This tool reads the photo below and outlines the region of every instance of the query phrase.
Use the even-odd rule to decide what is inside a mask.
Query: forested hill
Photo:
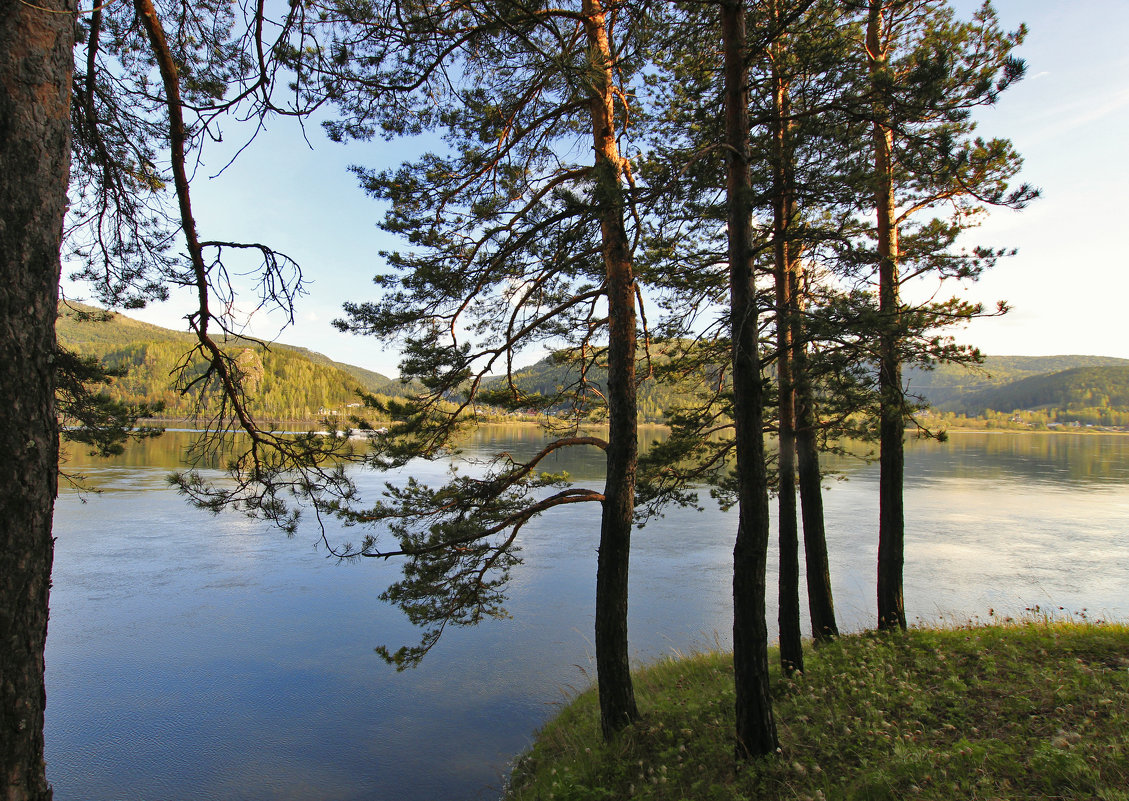
[[[973,368],[954,365],[941,365],[933,370],[907,367],[903,375],[911,392],[922,397],[930,404],[940,409],[962,411],[969,407],[968,399],[982,395],[986,397],[989,390],[998,389],[1023,380],[1040,376],[1047,377],[1079,368],[1129,367],[1129,359],[1110,357],[1078,355],[1057,355],[1053,356],[987,356],[983,365]],[[1018,407],[1010,406],[1005,409],[995,406],[988,406],[999,411],[1010,411]],[[1005,396],[1000,396],[996,402],[1005,403]]]
[[[1129,415],[1129,359],[1080,355],[1050,356],[988,356],[984,364],[972,369],[955,365],[942,365],[933,370],[906,368],[904,375],[910,392],[923,398],[935,409],[977,416],[989,411],[1009,413],[1019,409],[1050,409],[1061,410],[1104,409]],[[569,367],[548,357],[516,373],[517,384],[525,391],[551,395],[567,380]],[[665,412],[678,401],[676,389],[647,381],[640,386],[640,412],[644,420],[662,421]],[[596,368],[589,376],[596,385],[602,386],[606,375]]]
[[[908,367],[904,374],[910,391],[923,397],[939,411],[975,416],[1026,409],[1091,411],[1101,409],[1129,415],[1129,359],[1075,355],[1039,357],[988,356],[984,365],[974,369],[945,365],[929,371]],[[250,341],[235,341],[228,346],[248,378],[255,409],[263,417],[284,420],[315,420],[325,416],[344,416],[358,400],[358,391],[393,396],[405,394],[400,381],[363,368],[342,363],[305,348],[273,343],[268,350]],[[83,321],[75,311],[98,311],[74,304],[61,307],[57,333],[61,345],[81,354],[97,357],[111,368],[126,368],[127,376],[115,380],[107,389],[112,398],[133,403],[164,403],[168,417],[181,417],[192,413],[192,399],[181,396],[173,387],[170,375],[196,341],[193,336],[115,314],[106,322]],[[570,379],[568,366],[548,357],[516,373],[517,383],[525,392],[552,395]],[[678,399],[675,389],[647,380],[639,389],[641,419],[660,423]],[[604,377],[596,368],[589,377],[599,387]]]
[[[1079,367],[1047,375],[1039,375],[973,393],[952,401],[948,405],[967,414],[982,414],[985,410],[1006,411],[1026,409],[1053,408],[1067,410],[1098,409],[1129,410],[1129,365]]]
[[[399,381],[359,367],[338,363],[324,355],[299,347],[273,343],[268,349],[253,342],[235,340],[226,347],[237,360],[247,380],[253,411],[267,419],[314,420],[326,416],[342,416],[359,401],[358,392],[399,396],[403,391]],[[172,386],[171,374],[196,342],[193,335],[152,325],[116,313],[106,322],[90,321],[77,312],[99,311],[73,303],[61,306],[56,335],[61,345],[80,354],[99,358],[110,368],[125,368],[127,375],[114,380],[106,390],[114,399],[132,403],[165,404],[165,414],[171,417],[187,416],[193,412],[193,399],[181,395]],[[199,372],[199,364],[188,369]]]
[[[559,361],[551,356],[547,356],[533,364],[515,371],[515,383],[522,392],[550,397],[559,393],[561,388],[574,384],[577,377],[575,365]],[[637,398],[640,422],[661,423],[666,421],[668,411],[678,405],[680,388],[653,380],[646,380],[639,385]],[[606,392],[607,372],[604,367],[594,366],[587,372],[587,379],[601,392]],[[659,361],[662,356],[654,353],[651,357]],[[491,382],[500,382],[502,377],[494,377]]]

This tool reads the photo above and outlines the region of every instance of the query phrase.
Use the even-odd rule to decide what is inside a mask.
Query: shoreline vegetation
[[[935,420],[925,417],[921,421],[930,431],[948,434],[983,434],[1006,433],[1061,434],[1129,434],[1129,427],[1093,425],[1053,425],[1049,427],[1037,428],[1021,424],[1005,424],[980,418],[966,418],[956,425],[946,421],[943,427],[934,428]],[[137,419],[138,426],[157,427],[172,431],[203,431],[191,417],[155,417]],[[272,419],[264,419],[264,428],[275,431],[300,431],[325,429],[325,419]],[[519,426],[538,427],[544,425],[544,419],[524,417],[519,417],[482,420],[477,426]],[[640,422],[639,429],[649,431],[669,431],[668,424],[657,422]],[[592,423],[582,426],[584,430],[597,430],[606,429],[606,424]],[[925,435],[916,435],[909,431],[908,438],[929,438]]]
[[[1088,620],[1085,612],[1065,618],[1034,607],[1020,620],[994,617],[961,625],[914,626],[907,632],[871,632],[849,635],[807,651],[806,672],[784,680],[775,666],[771,682],[783,753],[756,760],[738,770],[734,763],[732,657],[720,652],[678,655],[638,670],[635,684],[644,718],[608,743],[601,741],[594,689],[578,695],[538,732],[531,748],[516,761],[504,801],[590,801],[613,799],[684,799],[688,801],[943,799],[1088,799],[1129,800],[1129,625]]]

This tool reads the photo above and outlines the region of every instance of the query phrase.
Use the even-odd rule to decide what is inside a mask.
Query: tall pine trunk
[[[884,14],[884,0],[870,0],[867,34],[868,65],[876,98],[872,128],[879,270],[879,310],[882,323],[879,336],[880,462],[879,541],[877,575],[878,626],[882,629],[906,628],[903,592],[904,532],[903,495],[904,453],[904,423],[900,357],[898,348],[900,323],[899,272],[899,250],[895,200],[893,188],[893,131],[890,125],[888,108],[881,98],[883,75],[888,68],[888,31]]]
[[[14,0],[0,0],[0,272],[0,383],[6,395],[6,411],[0,429],[0,631],[0,767],[5,801],[42,801],[52,796],[45,774],[43,729],[45,703],[44,664],[50,579],[53,554],[52,517],[57,485],[58,455],[54,362],[61,237],[69,174],[71,73],[75,8],[72,0],[47,0],[33,5]]]
[[[748,152],[750,128],[748,109],[748,73],[745,28],[745,3],[741,0],[723,0],[721,7],[724,66],[727,162],[727,191],[734,407],[739,501],[739,520],[734,552],[734,614],[733,633],[736,710],[737,757],[742,758],[771,753],[779,746],[769,689],[766,618],[765,613],[767,547],[769,532],[769,507],[763,445],[763,399],[759,361],[756,298],[752,260],[751,187]]]
[[[609,424],[606,479],[597,570],[595,643],[602,732],[606,738],[639,718],[630,671],[627,628],[629,551],[634,508],[637,461],[637,404],[635,374],[636,327],[635,290],[631,252],[624,221],[625,208],[621,177],[623,166],[616,142],[612,64],[604,11],[598,0],[584,0],[583,8],[590,53],[593,61],[590,109],[595,153],[595,176],[607,286],[609,313],[608,386]]]
[[[796,379],[797,469],[802,516],[809,613],[813,637],[818,644],[838,636],[830,574],[822,493],[822,481],[817,440],[815,402],[808,369],[806,344],[800,339],[794,343],[793,367]],[[797,315],[802,315],[803,309],[802,281],[798,281],[794,294]]]
[[[793,350],[795,323],[793,291],[794,287],[795,245],[791,240],[795,209],[791,162],[788,84],[775,60],[784,56],[778,39],[771,47],[775,52],[770,56],[774,63],[771,70],[773,102],[772,128],[773,211],[774,272],[776,303],[778,410],[778,521],[779,555],[778,618],[780,642],[780,659],[782,670],[787,674],[803,670],[803,660],[799,597],[799,550],[796,493],[796,437]],[[775,1],[772,5],[774,27],[780,25],[779,6]]]

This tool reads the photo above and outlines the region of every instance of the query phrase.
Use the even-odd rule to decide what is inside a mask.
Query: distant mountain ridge
[[[1081,355],[987,356],[984,364],[973,368],[942,364],[932,371],[910,366],[903,372],[907,388],[939,411],[971,415],[1039,408],[1078,409],[1111,408],[1129,414],[1129,359]],[[396,397],[407,394],[399,379],[338,361],[304,347],[274,343],[267,349],[252,341],[235,339],[226,345],[248,378],[255,409],[261,415],[283,419],[309,419],[348,414],[361,392]],[[191,414],[191,403],[172,389],[170,375],[196,341],[193,335],[164,328],[114,313],[108,322],[83,321],[77,318],[100,310],[75,304],[61,304],[57,332],[60,344],[83,355],[96,356],[111,367],[126,367],[128,376],[115,380],[107,390],[113,398],[130,402],[165,403],[170,415]],[[576,379],[567,364],[548,357],[515,372],[515,380],[522,391],[550,396]],[[678,398],[676,390],[648,381],[640,389],[640,419],[659,421]],[[596,368],[588,377],[599,386],[605,376]]]

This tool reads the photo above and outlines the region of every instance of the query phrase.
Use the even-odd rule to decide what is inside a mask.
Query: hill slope
[[[1081,410],[1105,409],[1129,414],[1129,359],[1079,355],[1039,356],[989,356],[980,368],[943,365],[932,371],[909,367],[904,374],[910,391],[923,397],[937,410],[972,415],[1028,409]],[[358,392],[394,396],[406,394],[399,380],[356,366],[341,363],[303,347],[272,343],[269,349],[248,340],[233,340],[228,348],[248,377],[255,412],[268,419],[315,420],[327,414],[341,416],[358,400]],[[107,366],[125,368],[128,375],[113,382],[108,391],[114,399],[134,403],[164,403],[169,416],[191,415],[194,399],[182,396],[174,389],[172,375],[196,342],[192,334],[170,330],[113,313],[107,322],[94,322],[82,318],[100,310],[75,304],[61,305],[57,333],[60,343],[73,351],[101,359]],[[551,397],[577,379],[568,366],[548,357],[515,373],[517,384],[525,391]],[[680,397],[674,388],[646,380],[639,393],[641,419],[659,422]],[[602,370],[594,369],[588,377],[598,387],[607,382]],[[189,374],[199,374],[201,364],[189,365]]]
[[[400,394],[399,381],[363,368],[337,363],[322,354],[298,347],[272,343],[269,349],[251,341],[236,339],[227,346],[247,378],[253,411],[264,417],[294,420],[314,420],[328,413],[343,414],[350,404],[358,403],[358,391],[376,394]],[[107,390],[114,399],[134,403],[163,403],[169,416],[187,416],[193,412],[195,398],[183,396],[173,388],[173,374],[196,342],[194,336],[149,324],[115,313],[105,323],[84,319],[84,313],[100,311],[74,304],[60,307],[57,335],[61,345],[80,354],[98,357],[110,368],[125,368],[127,375],[114,381]],[[198,374],[203,366],[198,360],[187,368],[190,375]]]
[[[921,395],[932,405],[941,409],[962,411],[966,408],[965,399],[973,395],[1029,378],[1054,374],[1076,368],[1091,367],[1129,367],[1129,360],[1111,357],[1076,355],[1057,355],[1053,356],[987,356],[984,364],[974,369],[956,365],[940,365],[935,369],[907,368],[903,373],[911,392]],[[1019,407],[1009,407],[1006,411]]]
[[[985,410],[1006,411],[1022,409],[1054,408],[1068,410],[1095,408],[1116,409],[1129,407],[1129,365],[1096,367],[1078,367],[1047,375],[1039,375],[973,393],[952,401],[950,405],[959,405],[961,412],[979,414]]]

